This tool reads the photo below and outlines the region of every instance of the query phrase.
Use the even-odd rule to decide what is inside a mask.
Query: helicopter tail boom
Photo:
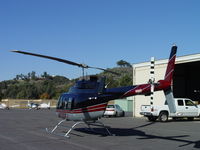
[[[176,54],[177,50],[177,46],[173,46],[171,49],[171,51],[167,67],[165,75],[164,80],[160,80],[156,83],[154,83],[154,91],[164,90],[168,90],[166,89],[170,88],[172,82],[174,70],[175,64]],[[122,97],[125,97],[137,95],[148,95],[151,91],[150,92],[151,87],[151,84],[149,83],[147,84],[143,84],[132,86],[132,88],[123,94]]]

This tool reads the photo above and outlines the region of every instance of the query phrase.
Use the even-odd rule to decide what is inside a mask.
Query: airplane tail
[[[170,83],[172,82],[174,70],[175,64],[176,54],[177,50],[177,46],[173,46],[171,49],[171,53],[169,58],[168,65],[166,71],[164,80]]]

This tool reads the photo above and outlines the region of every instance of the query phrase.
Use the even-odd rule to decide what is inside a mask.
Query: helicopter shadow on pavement
[[[193,148],[200,148],[200,140],[198,141],[194,141],[181,139],[184,138],[189,137],[189,135],[185,135],[169,136],[160,136],[156,135],[148,134],[143,131],[139,130],[139,128],[141,128],[155,124],[152,122],[150,123],[144,124],[144,125],[133,128],[109,128],[109,130],[112,134],[114,137],[123,136],[136,136],[138,140],[139,139],[141,140],[156,139],[160,139],[165,140],[178,142],[183,143],[183,144],[178,147],[184,147],[189,145],[194,144]],[[92,131],[86,128],[76,128],[75,130],[79,132],[86,133],[86,134],[99,135],[101,137],[105,137],[109,136],[106,131],[105,128],[94,128],[94,130]]]

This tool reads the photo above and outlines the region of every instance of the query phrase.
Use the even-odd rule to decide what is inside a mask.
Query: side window
[[[185,100],[185,105],[188,106],[194,106],[194,103],[193,102],[189,100]]]
[[[63,96],[62,101],[61,109],[64,109],[65,107],[65,101]]]
[[[120,106],[116,105],[116,108],[119,109],[119,107]]]
[[[116,105],[116,108],[119,110],[121,110],[121,107],[118,105]]]
[[[64,100],[64,107],[62,108],[67,109],[68,108],[68,104],[67,97],[65,97]]]
[[[70,97],[68,100],[67,110],[68,108],[70,111],[73,107],[73,105],[74,99]]]
[[[183,100],[178,100],[177,103],[178,101],[178,106],[184,106]]]

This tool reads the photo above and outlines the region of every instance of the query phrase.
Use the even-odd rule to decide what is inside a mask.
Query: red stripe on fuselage
[[[150,86],[152,85],[148,84],[143,84],[139,85],[130,90],[123,95],[122,97],[124,97],[136,95],[146,93],[150,91]]]
[[[139,85],[125,93],[122,97],[126,97],[136,95],[142,95],[147,94],[151,92],[150,90],[151,88],[151,84],[143,84]],[[153,86],[155,86],[154,89],[154,91],[164,90],[170,87],[171,86],[171,82],[169,82],[165,80],[160,80]]]

